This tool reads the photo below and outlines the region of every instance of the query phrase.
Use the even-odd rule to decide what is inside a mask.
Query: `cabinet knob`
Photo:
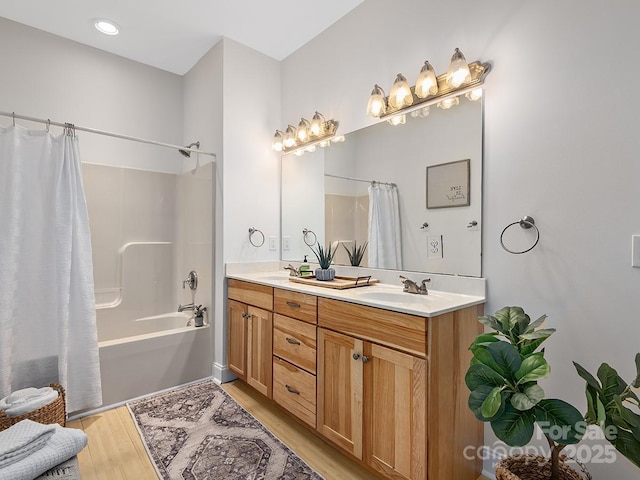
[[[366,356],[362,356],[362,362],[366,364],[367,363],[368,363],[370,359],[368,359],[370,358]]]
[[[251,315],[247,313],[243,313],[242,316],[245,319],[249,319]]]
[[[360,354],[358,353],[354,353],[353,355],[353,359],[356,360],[360,359]]]
[[[287,384],[285,386],[288,391],[293,394],[300,395],[300,392],[296,389],[292,387]]]
[[[295,345],[300,345],[300,342],[292,338],[288,337],[286,337],[286,341],[290,344]]]

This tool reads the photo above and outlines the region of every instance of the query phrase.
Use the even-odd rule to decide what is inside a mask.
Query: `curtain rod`
[[[15,124],[15,119],[18,119],[30,121],[61,127],[73,126],[75,130],[102,135],[143,143],[149,144],[180,150],[202,154],[211,156],[216,158],[216,154],[211,152],[202,151],[194,148],[187,148],[183,146],[176,145],[150,140],[126,135],[70,124],[59,122],[55,122],[48,119],[41,119],[17,114],[14,112],[6,112],[0,111],[0,116],[10,117],[14,119],[14,126]]]
[[[325,173],[324,176],[335,178],[348,180],[361,182],[375,184],[379,184],[388,185],[396,187],[397,185],[394,183],[377,181],[375,180],[368,180],[355,178],[330,174]]]

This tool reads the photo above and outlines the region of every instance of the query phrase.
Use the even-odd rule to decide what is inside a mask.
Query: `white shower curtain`
[[[369,268],[402,269],[401,240],[399,205],[397,187],[393,185],[374,183],[368,187],[369,196]]]
[[[100,406],[102,402],[96,324],[93,273],[88,215],[82,183],[78,143],[75,136],[28,130],[18,125],[5,128],[0,127],[0,397],[27,386],[39,387],[52,382],[60,383],[67,392],[67,412]]]

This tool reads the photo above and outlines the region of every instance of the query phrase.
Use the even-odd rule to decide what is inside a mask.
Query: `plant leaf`
[[[524,392],[520,392],[513,394],[510,400],[512,406],[516,409],[522,411],[530,410],[544,398],[544,390],[536,384],[534,384],[525,389]]]
[[[590,386],[598,392],[602,392],[600,384],[596,378],[589,372],[583,367],[579,363],[573,362],[574,366],[576,369],[579,376],[583,378],[587,383]]]
[[[548,376],[550,372],[550,367],[548,363],[544,358],[543,353],[536,353],[529,356],[523,360],[520,367],[516,373],[516,377],[518,383],[522,383],[539,380]]]
[[[597,390],[591,385],[587,384],[585,389],[587,404],[587,411],[585,415],[585,419],[588,424],[595,424],[600,425],[602,420],[599,416],[598,406],[599,398]]]
[[[522,356],[526,357],[534,353],[537,348],[547,339],[545,338],[541,338],[531,341],[527,341],[523,342],[519,345],[519,349]]]
[[[612,401],[616,395],[621,395],[626,387],[626,382],[618,375],[617,371],[604,362],[599,368],[597,372],[597,375],[601,382],[602,386],[602,391],[603,403],[606,405]]]
[[[525,333],[529,333],[531,332],[543,325],[547,318],[547,314],[543,314],[543,315],[529,325],[524,332]]]
[[[490,418],[495,416],[499,412],[502,401],[501,392],[506,387],[502,386],[503,387],[494,387],[490,393],[487,396],[481,406],[481,414],[486,418]]]
[[[536,421],[543,432],[550,438],[557,443],[564,445],[575,444],[579,442],[584,432],[584,428],[581,428],[584,422],[583,418],[579,411],[574,407],[566,402],[556,399],[546,399],[539,402],[534,408],[534,412]]]
[[[635,388],[640,388],[640,353],[636,353],[635,360],[637,372],[637,376],[632,385]]]
[[[638,467],[640,468],[640,441],[630,433],[620,429],[614,442],[612,442],[617,450]]]
[[[478,346],[473,349],[474,358],[479,362],[489,367],[498,373],[502,376],[506,375],[504,371],[494,359],[492,355],[486,347],[487,346]]]
[[[514,306],[516,307],[504,307],[496,312],[495,316],[497,320],[501,325],[503,329],[518,336],[525,331],[530,322],[530,318],[521,307]]]
[[[507,445],[517,447],[526,445],[531,440],[534,430],[534,421],[535,417],[529,412],[522,412],[518,411],[512,406],[507,403],[504,413],[496,419],[491,421],[491,426],[493,431],[499,439],[506,443]]]
[[[493,343],[500,341],[501,340],[497,338],[497,334],[492,332],[493,333],[485,333],[478,336],[476,338],[471,345],[470,348],[471,351],[480,346],[486,346],[486,344]]]
[[[500,374],[484,364],[477,364],[469,367],[465,376],[465,382],[468,388],[472,391],[483,385],[488,385],[492,387],[505,386],[505,379]]]
[[[530,340],[545,339],[552,335],[557,329],[551,328],[547,329],[540,329],[536,331],[528,333],[521,334],[519,338],[526,340]]]
[[[478,318],[479,322],[489,328],[498,332],[505,334],[507,333],[507,331],[502,329],[501,325],[498,323],[497,319],[493,316],[482,316]]]
[[[522,359],[519,353],[515,347],[509,343],[501,340],[500,342],[492,343],[484,347],[487,349],[498,366],[504,373],[505,377],[514,382],[516,381],[515,375],[522,363]]]
[[[502,398],[500,407],[497,413],[491,418],[484,417],[481,412],[481,408],[487,396],[494,390],[490,385],[482,385],[475,390],[469,395],[468,404],[469,407],[479,421],[487,422],[500,417],[504,411],[508,393],[504,391],[502,393]]]

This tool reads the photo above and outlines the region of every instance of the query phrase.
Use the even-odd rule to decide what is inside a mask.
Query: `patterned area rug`
[[[127,404],[151,458],[160,477],[166,480],[210,480],[214,479],[235,480],[321,480],[323,479],[217,385],[211,381],[205,381]]]

